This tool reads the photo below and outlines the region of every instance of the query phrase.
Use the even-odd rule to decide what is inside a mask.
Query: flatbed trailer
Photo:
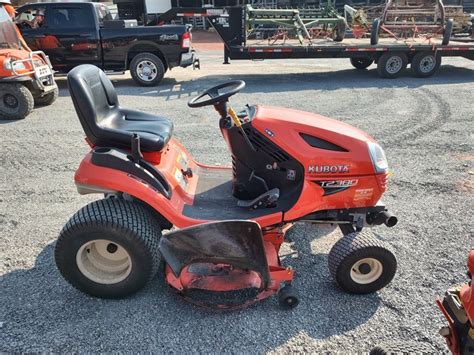
[[[175,8],[162,15],[158,21],[168,22],[175,17],[206,17],[224,42],[224,63],[228,64],[230,60],[256,60],[310,58],[348,58],[356,69],[365,69],[373,63],[377,63],[377,70],[380,76],[386,78],[395,78],[401,74],[409,63],[415,75],[419,77],[428,77],[434,74],[439,69],[442,57],[463,57],[474,61],[474,37],[452,38],[448,45],[442,45],[441,39],[424,39],[396,40],[392,38],[381,38],[377,45],[370,45],[370,38],[346,38],[341,42],[336,42],[330,39],[316,39],[302,45],[298,40],[287,39],[279,42],[272,39],[248,39],[247,31],[249,27],[243,5],[223,8]]]

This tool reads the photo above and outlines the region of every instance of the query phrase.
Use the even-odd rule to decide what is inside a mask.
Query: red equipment
[[[445,339],[450,351],[455,355],[474,354],[474,285],[473,281],[474,269],[474,249],[470,251],[467,261],[469,282],[465,284],[451,288],[446,292],[442,301],[438,299],[436,302],[442,312],[448,321],[448,326],[441,328],[440,333]]]
[[[380,199],[387,186],[388,166],[383,150],[369,135],[349,125],[314,114],[288,109],[249,105],[237,115],[227,100],[245,87],[244,81],[234,81],[211,88],[188,103],[190,107],[214,106],[220,117],[219,126],[232,154],[232,168],[209,167],[194,161],[186,149],[172,137],[173,124],[165,118],[120,107],[113,86],[102,71],[89,64],[72,69],[68,76],[69,89],[78,115],[92,150],[86,155],[76,173],[75,182],[80,194],[97,193],[105,194],[105,199],[93,202],[77,212],[64,227],[57,243],[55,255],[57,265],[63,276],[75,287],[96,297],[124,297],[140,289],[156,272],[162,255],[166,263],[165,276],[167,283],[186,299],[201,305],[222,308],[242,307],[277,293],[282,307],[293,308],[300,300],[291,285],[294,274],[292,269],[281,265],[278,253],[287,229],[296,221],[338,224],[344,235],[334,246],[329,255],[329,266],[332,276],[345,291],[356,293],[374,292],[388,284],[396,272],[396,259],[389,247],[375,235],[361,228],[370,225],[394,226],[398,220],[387,212]],[[161,231],[173,227],[181,228],[161,236]]]

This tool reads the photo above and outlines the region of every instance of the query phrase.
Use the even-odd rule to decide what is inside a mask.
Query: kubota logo
[[[311,165],[309,166],[308,167],[308,173],[312,174],[325,173],[348,173],[349,171],[349,166],[347,165]]]

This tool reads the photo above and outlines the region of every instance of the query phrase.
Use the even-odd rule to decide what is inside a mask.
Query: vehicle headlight
[[[384,152],[382,148],[376,143],[372,142],[368,142],[368,146],[369,152],[374,168],[377,173],[384,173],[388,172],[388,163]]]
[[[15,61],[15,59],[10,58],[4,61],[4,69],[12,71],[13,69],[16,70],[25,70],[27,69],[24,63],[25,62],[19,62]]]

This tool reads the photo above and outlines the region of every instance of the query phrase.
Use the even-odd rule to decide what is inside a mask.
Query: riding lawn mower
[[[228,99],[243,89],[246,83],[236,80],[212,87],[188,102],[190,108],[213,106],[219,117],[219,127],[231,153],[232,167],[212,167],[196,162],[187,151],[173,136],[173,123],[166,118],[122,107],[112,84],[102,71],[91,65],[80,65],[68,73],[68,85],[75,108],[91,149],[83,159],[75,175],[75,183],[79,194],[101,193],[104,198],[89,204],[74,214],[61,231],[55,249],[56,264],[64,278],[77,289],[96,297],[111,298],[125,297],[139,290],[160,270],[166,282],[183,298],[200,306],[224,309],[244,307],[277,293],[282,308],[293,308],[301,301],[293,284],[294,270],[280,262],[279,252],[287,230],[296,222],[338,225],[343,235],[332,248],[328,257],[330,273],[340,288],[351,293],[362,294],[374,292],[386,286],[395,276],[397,261],[389,245],[366,227],[381,225],[392,227],[398,222],[380,200],[387,187],[388,167],[384,151],[371,136],[347,124],[318,115],[295,110],[257,105],[235,112]]]

